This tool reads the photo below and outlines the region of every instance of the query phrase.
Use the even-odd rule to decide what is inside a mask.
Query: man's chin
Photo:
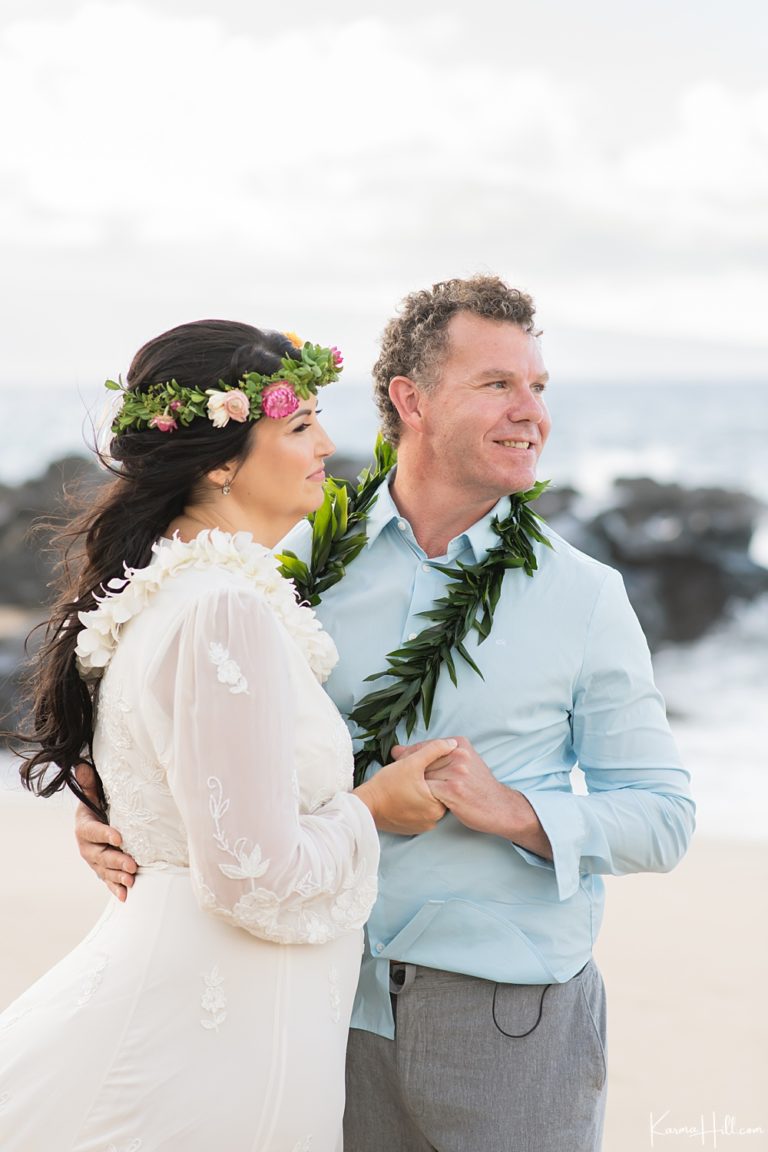
[[[536,470],[532,470],[522,475],[519,471],[507,477],[503,483],[501,495],[510,495],[522,493],[527,491],[536,483]]]

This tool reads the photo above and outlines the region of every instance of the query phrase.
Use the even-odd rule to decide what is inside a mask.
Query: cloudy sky
[[[211,315],[246,319],[344,347],[352,374],[365,375],[383,323],[405,291],[448,276],[493,269],[536,296],[550,366],[561,379],[654,377],[768,378],[768,132],[768,6],[761,0],[528,0],[464,0],[263,4],[250,0],[3,0],[0,16],[0,280],[3,310],[0,383],[87,383],[124,370],[136,346],[174,323]]]

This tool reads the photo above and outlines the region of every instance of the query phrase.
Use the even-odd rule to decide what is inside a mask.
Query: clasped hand
[[[505,804],[510,790],[495,778],[488,766],[467,738],[460,736],[453,741],[454,748],[445,755],[435,760],[426,767],[424,775],[427,786],[434,797],[451,810],[455,817],[468,827],[478,831],[488,832],[496,829],[499,819],[499,806]],[[393,759],[400,762],[428,745],[418,743],[407,746],[396,745],[392,750]]]
[[[390,763],[382,767],[369,779],[355,789],[355,794],[369,807],[379,831],[411,836],[431,830],[445,814],[446,807],[433,793],[426,779],[426,773],[437,764],[441,763],[456,749],[456,739],[436,739],[427,741],[411,748],[400,748],[398,756]]]
[[[444,804],[461,823],[475,831],[503,837],[546,859],[552,859],[552,847],[535,811],[525,795],[498,780],[467,738],[458,736],[453,750],[429,764],[425,770],[425,780],[434,798]],[[427,743],[407,746],[394,746],[392,753],[394,760],[400,760],[427,746]]]

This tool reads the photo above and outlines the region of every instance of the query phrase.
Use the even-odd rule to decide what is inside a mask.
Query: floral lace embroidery
[[[331,966],[328,975],[331,1018],[334,1023],[338,1023],[340,1020],[341,997],[339,987],[339,975],[338,970],[335,966]]]
[[[218,847],[237,861],[236,865],[219,864],[220,871],[230,879],[240,880],[259,878],[269,868],[270,860],[262,861],[261,848],[255,844],[250,851],[246,851],[247,838],[241,837],[231,847],[221,825],[221,820],[228,810],[230,802],[223,797],[223,785],[217,777],[209,777],[207,782],[210,793],[209,800],[209,807],[214,823],[215,831],[214,840]]]
[[[313,1139],[310,1134],[304,1141],[300,1141],[295,1144],[291,1152],[311,1152],[312,1141]]]
[[[224,977],[219,973],[218,966],[214,965],[209,974],[202,976],[205,986],[201,1001],[201,1005],[204,1011],[208,1013],[208,1017],[200,1020],[202,1027],[209,1030],[219,1031],[219,1027],[227,1019],[227,999],[223,992]]]
[[[331,909],[331,916],[334,923],[343,931],[362,926],[368,918],[378,892],[377,876],[369,867],[366,858],[362,858],[354,872],[347,880],[333,902]]]
[[[107,966],[109,958],[106,954],[102,954],[97,961],[93,968],[87,973],[81,986],[80,994],[76,1002],[78,1007],[82,1007],[89,1002],[100,985],[103,978],[103,973]]]
[[[309,871],[282,897],[269,888],[257,886],[255,882],[269,869],[271,861],[263,859],[260,847],[243,836],[231,845],[222,824],[231,802],[224,796],[222,782],[212,775],[207,781],[209,792],[209,808],[214,826],[214,843],[237,863],[217,865],[222,874],[230,879],[250,882],[250,890],[240,895],[232,909],[224,906],[205,882],[198,869],[193,869],[193,879],[202,906],[220,917],[277,943],[325,943],[350,930],[361,927],[368,917],[377,893],[377,881],[363,856],[338,890],[324,889]],[[321,910],[313,906],[312,900],[326,895],[328,900]]]
[[[175,813],[175,807],[162,765],[143,756],[137,747],[130,730],[132,707],[124,698],[108,671],[101,684],[98,713],[100,733],[97,751],[101,775],[110,810],[110,821],[122,832],[124,849],[136,858],[140,865],[160,860],[169,860],[184,865],[187,861],[187,847],[182,828],[176,835],[171,834],[172,819],[161,820],[161,812]]]
[[[217,678],[220,683],[227,685],[230,694],[249,694],[247,681],[236,662],[230,656],[229,651],[220,644],[211,641],[209,648],[210,661],[217,667]]]
[[[306,899],[308,899],[320,892],[320,884],[312,877],[311,872],[307,872],[301,880],[297,882],[294,889],[297,893]]]
[[[4,1093],[0,1094],[0,1110],[4,1110],[5,1106],[10,1100],[11,1096],[9,1092]]]
[[[190,873],[194,889],[196,891],[199,903],[204,910],[217,911],[217,900],[215,894],[206,883],[204,878],[199,869],[192,864],[190,867]]]

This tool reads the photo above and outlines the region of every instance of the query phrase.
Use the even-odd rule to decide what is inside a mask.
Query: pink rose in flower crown
[[[247,421],[250,409],[250,403],[248,397],[240,390],[236,389],[225,393],[226,398],[224,406],[227,413],[231,419],[237,422],[243,422]]]
[[[262,410],[269,419],[280,419],[291,415],[299,408],[299,401],[292,386],[287,382],[279,382],[264,390],[262,397]]]
[[[342,368],[344,359],[342,353],[336,346],[332,346],[330,351],[334,366],[338,369]]]
[[[178,426],[177,422],[169,412],[166,412],[152,417],[149,422],[149,427],[155,428],[162,432],[170,432],[176,430]]]
[[[230,419],[239,422],[245,422],[248,418],[250,407],[248,397],[240,390],[221,391],[210,389],[206,391],[209,397],[207,408],[208,417],[216,428],[225,427]]]

